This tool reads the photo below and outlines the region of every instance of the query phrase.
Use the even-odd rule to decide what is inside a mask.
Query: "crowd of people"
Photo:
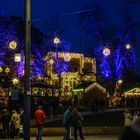
[[[73,127],[74,131],[74,140],[78,140],[78,131],[79,133],[80,139],[83,140],[85,139],[83,135],[82,124],[83,126],[83,118],[79,112],[78,111],[76,106],[69,106],[64,113],[63,118],[64,132],[64,140],[70,140],[70,134],[71,136],[70,131],[71,129],[69,128]],[[39,105],[37,109],[34,114],[34,118],[37,128],[37,140],[42,140],[43,131],[43,127],[47,117],[44,110],[42,106]]]
[[[124,113],[124,125],[125,127],[121,135],[120,136],[119,140],[132,140],[132,139],[136,140],[140,140],[140,112],[138,110],[134,111],[129,111],[131,110],[126,109]]]
[[[23,135],[23,117],[24,113],[23,115],[24,112],[22,108],[21,107],[19,111],[15,110],[10,111],[5,108],[4,108],[0,115],[0,119],[1,131],[1,137],[4,138],[15,138],[13,137],[18,136],[22,137]]]
[[[110,104],[113,106],[125,108],[133,107],[131,108],[135,107],[139,107],[140,105],[140,96],[138,95],[128,95],[130,96],[118,93],[116,94],[114,94],[110,100]]]
[[[124,126],[126,127],[130,125],[134,122],[139,118],[140,118],[140,112],[138,110],[132,111],[128,110],[127,108],[124,113]]]

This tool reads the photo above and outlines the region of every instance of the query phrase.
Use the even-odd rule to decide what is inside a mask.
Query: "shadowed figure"
[[[9,123],[11,119],[11,117],[9,111],[6,109],[4,109],[1,117],[2,125],[2,127],[4,138],[8,138],[9,136]]]
[[[139,118],[136,120],[130,125],[126,127],[125,128],[120,137],[119,140],[140,140],[140,118]]]

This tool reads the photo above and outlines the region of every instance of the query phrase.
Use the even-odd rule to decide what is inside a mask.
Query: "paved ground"
[[[95,135],[93,136],[87,136],[86,135],[85,140],[118,140],[118,136],[114,135]],[[61,136],[46,136],[45,138],[44,136],[42,140],[63,140],[63,137]],[[36,137],[31,137],[30,140],[36,140]],[[21,139],[16,138],[18,139],[8,139],[11,140],[24,140],[20,138]],[[1,140],[7,140],[5,139],[0,139]]]
[[[85,140],[118,140],[118,136],[113,136],[109,135],[111,136],[107,135],[109,136],[103,135],[98,135],[94,136],[87,136],[86,135]],[[46,137],[44,138],[42,139],[44,140],[63,140],[63,137]],[[33,140],[35,140],[34,138]],[[79,138],[79,140],[80,140],[80,139]]]

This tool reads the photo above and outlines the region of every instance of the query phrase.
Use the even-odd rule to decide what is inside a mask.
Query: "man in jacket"
[[[42,106],[39,106],[37,110],[35,111],[34,115],[34,119],[36,123],[38,129],[37,140],[42,140],[43,126],[44,123],[46,118],[45,112],[43,110]]]
[[[72,109],[70,105],[64,113],[63,120],[63,124],[65,129],[64,136],[64,140],[70,140],[70,131],[71,117],[71,113]]]

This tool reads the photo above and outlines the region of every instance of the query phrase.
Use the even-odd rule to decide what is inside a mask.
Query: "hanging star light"
[[[17,45],[17,42],[15,41],[11,41],[9,44],[9,48],[14,49],[16,49]]]
[[[69,53],[68,53],[64,55],[64,59],[67,63],[68,62],[71,60],[71,57]]]
[[[106,56],[110,55],[110,53],[111,53],[109,48],[104,48],[103,50],[103,54]]]

